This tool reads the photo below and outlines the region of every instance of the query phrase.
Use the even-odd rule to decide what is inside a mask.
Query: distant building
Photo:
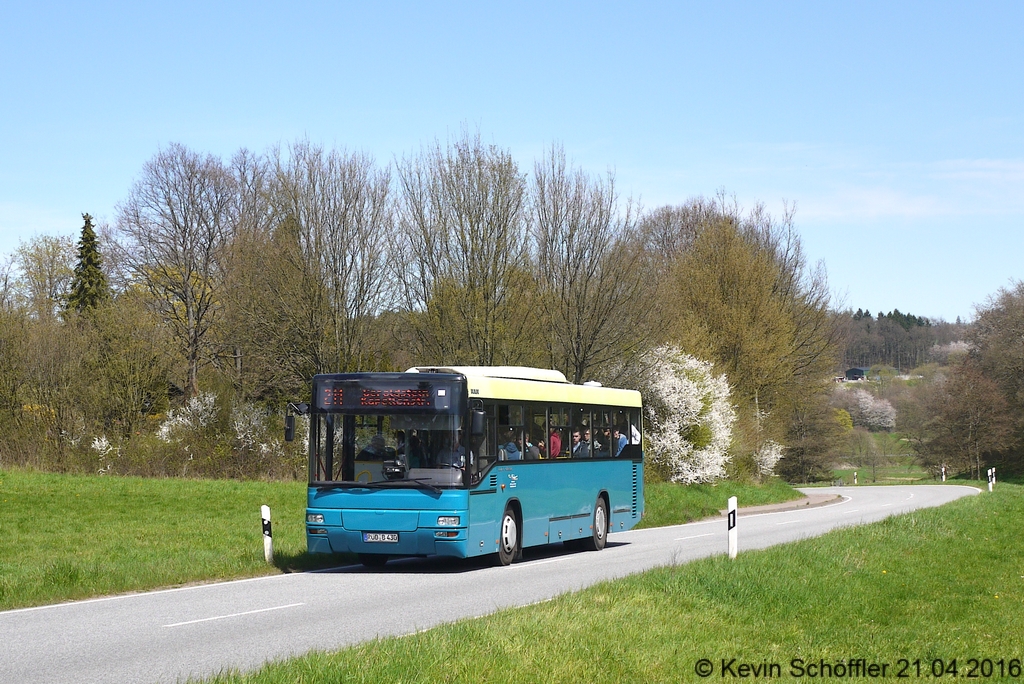
[[[856,367],[848,369],[845,373],[845,377],[847,381],[857,380],[861,380],[865,378],[870,370],[870,367]]]

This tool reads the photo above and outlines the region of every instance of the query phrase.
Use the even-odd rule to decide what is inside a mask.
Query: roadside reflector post
[[[261,505],[262,528],[263,534],[265,560],[269,564],[273,564],[273,548],[271,522],[271,514],[269,505]]]
[[[854,474],[854,485],[857,485],[858,483],[858,475],[857,471],[854,471],[853,476]]]
[[[946,482],[946,466],[942,464],[941,470],[942,482]]]
[[[996,469],[992,468],[988,470],[988,488],[989,492],[992,492],[995,479],[995,470]]]
[[[736,524],[737,514],[737,497],[733,496],[728,499],[728,537],[729,555],[730,559],[736,559],[738,549]]]

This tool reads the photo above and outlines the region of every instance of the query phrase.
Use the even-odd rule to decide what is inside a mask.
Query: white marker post
[[[988,488],[989,492],[993,492],[994,476],[994,469],[990,469],[987,471],[988,477]]]
[[[737,558],[738,547],[736,523],[737,515],[737,497],[733,496],[728,499],[728,536],[729,556],[731,560]]]
[[[942,482],[946,482],[946,466],[942,464],[941,470]]]
[[[858,483],[858,475],[857,471],[854,471],[853,476],[854,474],[854,485],[857,485]]]
[[[261,512],[265,559],[268,564],[273,564],[273,548],[271,524],[271,514],[269,505],[261,505]]]

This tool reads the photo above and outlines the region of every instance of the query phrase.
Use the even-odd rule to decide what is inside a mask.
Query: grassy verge
[[[16,470],[0,473],[0,609],[45,604],[100,595],[334,565],[355,561],[352,556],[311,556],[305,553],[304,521],[305,482],[252,482],[62,475]],[[642,526],[672,524],[716,514],[729,496],[738,495],[745,506],[800,496],[780,482],[762,487],[723,482],[716,487],[657,484],[647,487],[647,514]],[[263,503],[272,506],[276,568],[264,564],[259,508]]]
[[[637,528],[654,527],[684,523],[716,515],[725,508],[729,497],[736,496],[740,507],[777,503],[801,498],[803,494],[781,480],[772,480],[760,485],[728,481],[721,481],[714,485],[693,485],[685,486],[669,483],[645,483],[645,516]]]
[[[305,483],[252,482],[59,475],[14,470],[0,472],[0,609],[42,604],[111,593],[140,590],[206,580],[242,577],[304,568],[338,559],[308,557],[305,553],[304,521]],[[264,563],[260,507],[263,503],[272,506],[276,568]]]
[[[721,680],[721,661],[780,664],[781,679],[793,679],[791,661],[840,663],[853,657],[888,666],[885,678],[841,677],[845,681],[895,680],[899,659],[907,659],[910,678],[930,677],[937,660],[947,673],[956,658],[958,677],[970,677],[973,657],[978,659],[974,677],[1018,681],[1022,676],[1010,677],[1014,659],[1024,658],[1024,548],[1018,540],[1024,522],[1024,490],[1005,484],[996,491],[863,527],[834,532],[819,538],[745,554],[732,562],[721,556],[606,583],[535,606],[503,611],[482,619],[464,621],[406,637],[385,639],[335,653],[319,653],[276,663],[248,675],[223,675],[207,682],[261,684],[392,681],[400,682],[481,681],[675,682],[700,680],[693,674],[698,659],[709,658],[714,669],[711,679]],[[984,677],[986,657],[995,676]]]

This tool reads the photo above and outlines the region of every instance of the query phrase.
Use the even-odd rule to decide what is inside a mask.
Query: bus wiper
[[[432,484],[429,479],[425,478],[419,478],[415,479],[403,480],[409,482],[414,482],[419,483],[424,486],[430,489],[434,492],[440,494],[443,490]]]

